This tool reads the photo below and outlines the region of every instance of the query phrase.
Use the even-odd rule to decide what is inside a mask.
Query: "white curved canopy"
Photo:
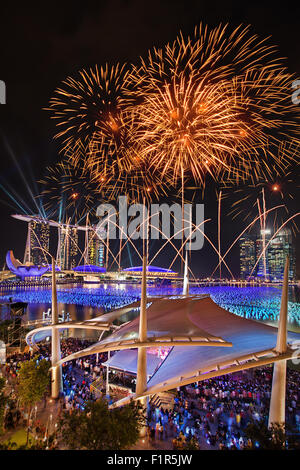
[[[195,377],[214,371],[214,375],[221,375],[231,369],[243,369],[242,364],[251,361],[258,364],[269,363],[281,359],[275,351],[277,336],[277,328],[252,320],[245,319],[228,312],[214,303],[209,296],[204,297],[195,296],[182,298],[148,298],[147,318],[148,332],[147,343],[140,343],[140,347],[152,347],[158,345],[168,345],[173,346],[169,354],[163,363],[148,381],[147,388],[147,394],[170,388],[187,379],[189,383],[199,380]],[[133,349],[139,347],[138,338],[139,316],[123,326],[103,340],[98,342],[86,349],[75,353],[61,360],[60,363],[76,358],[108,350],[120,350]],[[118,360],[119,368],[127,369],[127,356],[124,350],[116,353],[114,360]],[[288,332],[288,343],[295,341],[300,342],[300,334]],[[291,356],[290,348],[287,353],[287,357]],[[137,356],[137,348],[133,351]]]

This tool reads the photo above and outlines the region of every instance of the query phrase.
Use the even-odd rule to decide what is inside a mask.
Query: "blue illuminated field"
[[[209,287],[190,287],[190,294],[210,294],[213,300],[222,307],[231,312],[244,317],[265,321],[276,321],[280,308],[281,290],[274,287],[244,287],[213,286]],[[60,304],[60,309],[77,305],[76,309],[72,308],[73,313],[78,310],[81,318],[85,316],[83,307],[91,307],[94,312],[90,311],[89,316],[93,316],[130,303],[140,298],[140,287],[131,285],[108,285],[103,284],[92,287],[74,285],[58,287],[58,300]],[[38,318],[42,310],[51,305],[51,290],[46,288],[29,288],[21,290],[16,289],[2,296],[1,301],[6,302],[12,297],[14,301],[21,301],[28,302],[28,318]],[[300,305],[298,301],[296,288],[291,288],[289,299],[289,324],[300,325]],[[149,286],[147,290],[149,296],[160,295],[172,295],[181,294],[182,289],[168,286],[162,287]]]

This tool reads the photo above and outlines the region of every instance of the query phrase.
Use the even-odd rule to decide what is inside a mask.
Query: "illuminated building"
[[[88,229],[88,239],[87,260],[87,264],[102,267],[104,266],[104,245],[100,238],[98,236],[96,231],[92,229]]]
[[[40,277],[47,272],[49,268],[48,265],[45,266],[29,264],[23,264],[15,258],[12,250],[8,250],[6,257],[6,262],[7,266],[11,272],[21,279],[28,278],[36,278]]]
[[[49,252],[50,226],[58,230],[58,241],[56,257],[56,263],[61,270],[71,270],[78,265],[78,254],[79,250],[78,243],[78,235],[79,231],[83,232],[87,232],[87,227],[78,225],[71,225],[68,223],[63,223],[35,216],[20,214],[13,214],[12,218],[23,221],[28,224],[28,232],[24,260],[24,264],[45,265],[49,266],[49,260],[46,252]],[[101,258],[101,252],[103,257],[103,248],[100,249],[99,261]]]
[[[49,262],[47,255],[49,250],[50,227],[48,222],[38,218],[36,219],[32,219],[28,221],[28,229],[26,245],[24,259],[24,264],[43,265],[47,265]]]
[[[247,279],[250,275],[254,265],[255,265],[255,256],[256,250],[255,241],[255,237],[249,234],[245,234],[239,239],[240,253],[240,275],[242,279]]]
[[[293,244],[292,233],[290,229],[285,228],[278,233],[271,241],[267,251],[268,269],[271,280],[283,280],[283,275],[286,258],[288,255],[290,259],[289,274],[289,279],[293,280],[296,276],[296,264],[295,249]]]
[[[77,227],[68,225],[61,225],[59,229],[58,257],[58,264],[62,270],[72,270],[77,266],[78,262],[78,232]]]
[[[271,232],[269,229],[265,229],[260,231],[260,235],[256,240],[256,262],[259,259],[257,267],[257,271],[256,273],[257,277],[265,279],[269,279],[268,255],[267,257],[268,249],[269,248],[265,249],[271,237]],[[263,255],[260,257],[261,253]]]
[[[284,228],[272,239],[271,229],[261,230],[259,236],[245,233],[240,239],[240,274],[242,279],[248,279],[256,263],[258,264],[253,272],[253,277],[257,277],[263,279],[267,279],[271,281],[281,281],[283,278],[284,268],[287,255],[290,259],[289,272],[289,279],[294,280],[296,276],[296,263],[295,248],[293,242],[292,234],[291,230]],[[264,250],[265,246],[265,255],[260,256]]]
[[[147,266],[146,269],[148,278],[172,278],[176,277],[177,273],[169,269],[153,266]],[[130,277],[136,278],[140,278],[142,274],[142,266],[138,266],[136,267],[132,267],[123,269],[122,273],[125,274]]]

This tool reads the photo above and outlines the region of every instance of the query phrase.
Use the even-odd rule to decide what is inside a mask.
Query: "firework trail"
[[[85,217],[87,213],[94,213],[98,205],[104,200],[106,196],[98,181],[94,180],[91,175],[80,163],[73,165],[67,161],[61,161],[55,165],[46,169],[46,175],[40,182],[42,189],[41,197],[46,196],[47,200],[45,207],[51,214],[52,218],[55,214],[63,223],[65,218],[71,216],[74,223],[79,223]]]
[[[254,218],[258,213],[265,199],[265,206],[269,208],[279,205],[282,206],[272,216],[270,222],[273,226],[274,232],[284,221],[286,216],[288,217],[297,210],[297,200],[299,197],[299,165],[286,165],[284,171],[282,172],[275,168],[270,168],[270,175],[262,175],[253,182],[236,186],[235,182],[227,182],[223,187],[224,197],[230,202],[230,210],[228,214],[232,219],[239,218],[247,222]],[[298,231],[298,227],[295,220],[292,218],[290,226],[295,236]],[[284,158],[284,151],[280,153],[280,158]]]

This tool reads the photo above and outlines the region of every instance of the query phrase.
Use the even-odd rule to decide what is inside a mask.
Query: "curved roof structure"
[[[56,272],[60,272],[61,270],[60,266],[56,265],[55,266],[55,270]],[[48,264],[47,267],[48,265],[48,271],[52,272],[52,264]]]
[[[148,332],[147,341],[140,343],[138,338],[139,324],[139,317],[123,325],[109,336],[86,349],[75,353],[61,360],[60,364],[76,358],[105,351],[119,351],[114,356],[114,361],[118,363],[118,368],[128,369],[128,356],[126,350],[133,349],[136,356],[138,347],[153,347],[166,346],[170,347],[170,352],[164,361],[154,373],[148,382],[144,395],[148,395],[198,381],[243,369],[271,363],[278,360],[291,358],[293,353],[292,347],[299,347],[300,341],[300,334],[288,332],[288,348],[286,353],[276,353],[277,328],[252,320],[241,318],[225,310],[213,302],[209,296],[193,296],[189,297],[175,297],[147,298],[147,326]],[[131,365],[136,362],[131,357],[130,361]],[[131,307],[127,304],[126,309]],[[136,307],[137,303],[131,306]]]
[[[191,322],[215,335],[222,335],[223,339],[232,343],[232,348],[223,348],[217,347],[173,348],[162,366],[150,380],[147,385],[148,391],[152,393],[163,385],[172,388],[173,383],[185,378],[194,377],[196,382],[198,376],[204,375],[214,370],[216,375],[221,375],[222,371],[232,365],[236,366],[249,360],[256,362],[259,358],[267,356],[269,351],[275,349],[277,338],[277,328],[237,316],[223,309],[208,297],[196,302],[191,299],[184,299],[188,308],[188,317]],[[296,341],[300,342],[300,334],[288,332],[288,342]]]
[[[103,364],[111,368],[116,369],[130,373],[135,375],[137,370],[137,355],[136,350],[124,350],[119,352],[118,352],[112,356]],[[161,361],[161,360],[157,355],[151,354],[147,352],[147,375],[152,376],[155,371],[158,367]]]
[[[49,268],[48,266],[26,265],[21,264],[21,262],[14,257],[13,252],[12,250],[11,250],[7,252],[6,259],[6,263],[10,271],[17,276],[24,278],[25,277],[37,277],[41,276],[47,272]]]
[[[106,273],[106,268],[97,266],[95,265],[88,264],[86,265],[81,265],[74,268],[73,267],[73,271],[80,273]]]
[[[176,274],[175,272],[169,269],[164,268],[160,267],[152,266],[147,266],[146,268],[147,272],[152,273],[165,273]],[[131,267],[123,269],[124,272],[142,272],[142,266],[139,266],[135,267]]]

